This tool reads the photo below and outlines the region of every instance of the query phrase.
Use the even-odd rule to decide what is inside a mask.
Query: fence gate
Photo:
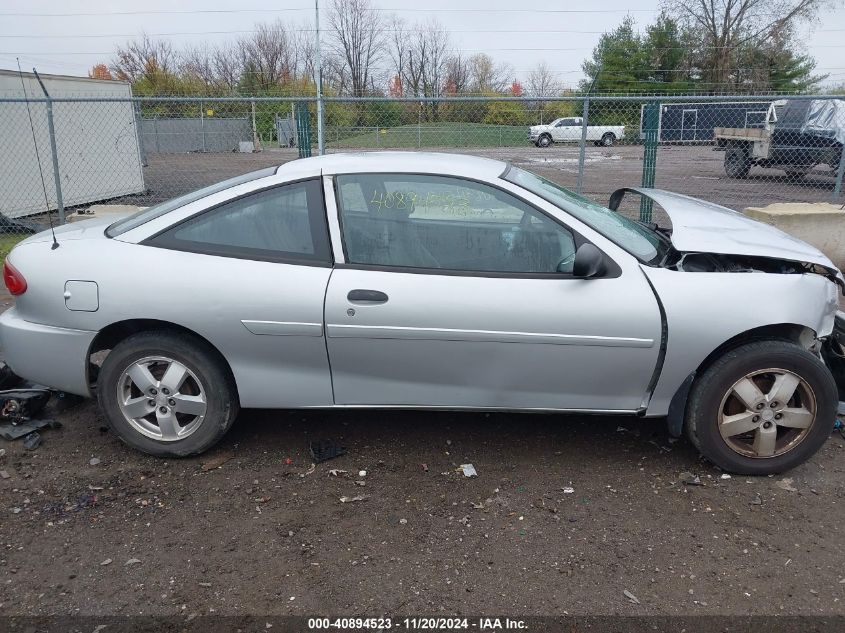
[[[296,105],[296,128],[297,144],[300,158],[311,157],[311,133],[310,112],[307,103],[299,101]]]

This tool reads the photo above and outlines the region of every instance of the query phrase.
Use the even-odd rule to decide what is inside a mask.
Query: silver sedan
[[[760,474],[786,470],[809,458],[830,435],[837,409],[841,327],[835,325],[842,274],[816,248],[727,209],[673,193],[649,189],[622,189],[603,207],[538,176],[502,162],[466,156],[413,153],[370,153],[305,158],[222,182],[111,223],[95,219],[56,228],[34,236],[17,245],[5,263],[4,278],[17,303],[0,317],[0,341],[7,362],[18,375],[72,394],[96,395],[115,432],[130,446],[160,456],[198,454],[220,441],[242,408],[368,408],[486,409],[626,415],[667,419],[671,434],[686,434],[707,458],[725,470]],[[671,220],[671,228],[635,222],[616,211],[626,193],[662,207]]]

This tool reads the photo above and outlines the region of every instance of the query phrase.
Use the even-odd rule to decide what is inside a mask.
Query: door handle
[[[350,302],[371,303],[384,303],[388,301],[388,295],[385,293],[380,291],[367,289],[353,289],[348,293],[347,298]]]

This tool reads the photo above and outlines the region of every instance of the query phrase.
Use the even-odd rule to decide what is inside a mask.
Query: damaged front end
[[[667,269],[685,272],[756,272],[780,274],[818,274],[837,284],[845,295],[845,278],[828,257],[815,247],[770,225],[759,222],[725,207],[672,192],[645,188],[622,188],[612,193],[608,206],[612,210],[617,211],[624,196],[630,192],[652,200],[664,210],[671,223],[671,228],[652,225],[652,229],[671,243],[671,248],[659,266]]]
[[[840,311],[835,315],[833,331],[830,336],[823,340],[821,351],[822,358],[833,376],[837,386],[839,402],[839,413],[845,413],[845,312]]]

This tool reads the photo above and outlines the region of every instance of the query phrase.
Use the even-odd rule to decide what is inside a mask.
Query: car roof
[[[420,173],[452,175],[489,180],[499,177],[507,167],[507,163],[503,161],[462,154],[406,151],[376,151],[372,152],[339,153],[293,160],[280,166],[275,174],[290,180],[309,177],[320,174],[329,175],[348,173]]]

